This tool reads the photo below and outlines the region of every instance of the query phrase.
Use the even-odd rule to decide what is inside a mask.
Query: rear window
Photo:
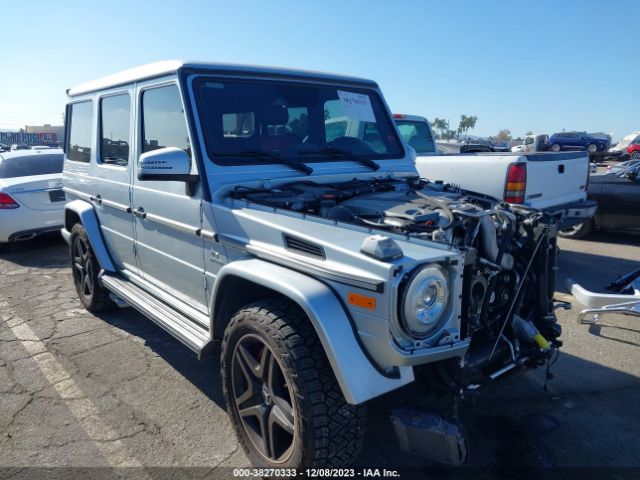
[[[434,153],[436,152],[434,140],[431,134],[431,132],[427,123],[420,121],[396,120],[396,123],[401,136],[405,142],[413,148],[414,148],[417,154],[426,153]]]
[[[67,152],[68,158],[73,161],[86,162],[90,162],[92,139],[93,103],[90,100],[84,102],[76,103],[71,105],[71,115],[69,141]]]
[[[63,160],[64,156],[61,154],[53,155],[36,155],[7,158],[0,161],[0,178],[9,178],[50,174],[61,173],[63,169]]]

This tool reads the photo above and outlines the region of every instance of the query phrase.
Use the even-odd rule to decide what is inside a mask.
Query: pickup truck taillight
[[[14,209],[19,207],[19,206],[15,200],[10,196],[9,195],[4,193],[0,193],[0,209]]]
[[[515,163],[509,165],[508,169],[504,195],[504,201],[510,203],[524,203],[526,187],[526,164],[522,163]]]

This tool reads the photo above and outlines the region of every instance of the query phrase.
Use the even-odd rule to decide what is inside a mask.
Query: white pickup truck
[[[590,165],[587,152],[560,152],[480,153],[450,154],[438,155],[416,152],[416,166],[421,177],[436,181],[458,185],[462,188],[503,200],[509,203],[520,204],[545,211],[561,219],[561,228],[567,228],[583,222],[594,215],[597,208],[597,203],[586,199]],[[429,122],[422,116],[396,114],[395,118],[404,141],[410,146],[423,143],[414,138],[407,138],[409,131],[415,135],[431,135],[431,129],[424,126]],[[416,128],[409,128],[412,123]]]

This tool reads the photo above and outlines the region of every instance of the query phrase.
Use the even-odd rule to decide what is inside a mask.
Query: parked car
[[[579,225],[560,231],[561,236],[578,239],[586,237],[595,230],[609,230],[615,232],[640,232],[640,181],[640,165],[636,164],[614,174],[591,176],[589,187],[589,198],[598,202],[598,210],[592,219]]]
[[[614,146],[609,150],[613,153],[624,153],[628,154],[631,158],[636,159],[640,159],[640,131],[638,132],[634,132],[624,137]]]
[[[545,134],[531,134],[525,136],[521,144],[513,146],[510,150],[515,153],[520,152],[540,152],[549,150],[549,136]]]
[[[435,143],[435,138],[430,124],[426,118],[414,115],[394,114],[393,116],[400,135],[405,143],[412,147],[418,155],[434,155],[439,153]],[[439,151],[445,151],[441,147]]]
[[[273,468],[343,467],[356,458],[365,440],[366,402],[418,380],[427,392],[441,387],[448,391],[454,413],[460,397],[509,372],[545,365],[557,351],[561,330],[554,315],[556,220],[524,205],[508,205],[483,196],[417,178],[413,152],[405,148],[377,84],[371,80],[302,71],[201,63],[160,62],[69,89],[64,187],[69,198],[65,208],[63,236],[69,241],[73,280],[81,303],[93,313],[116,305],[133,306],[204,358],[219,351],[223,392],[231,423],[248,458],[255,466]],[[399,411],[394,426],[413,450],[457,464],[465,459],[466,446],[459,423],[442,418],[428,427],[429,443],[405,431],[416,427],[416,414]],[[336,117],[369,124],[373,136],[358,128],[327,138]]]
[[[616,174],[632,166],[639,165],[640,163],[640,158],[638,159],[621,162],[616,165],[607,165],[607,174]]]
[[[10,146],[0,143],[0,152],[10,151]]]
[[[583,149],[589,151],[590,153],[604,151],[609,147],[610,141],[601,137],[592,136],[584,132],[561,132],[559,133],[555,133],[550,136],[548,141],[550,150],[557,152],[561,150],[570,150]]]
[[[10,150],[11,151],[28,150],[30,149],[29,145],[23,144],[12,144]]]
[[[422,177],[451,184],[514,204],[521,204],[531,208],[540,209],[557,218],[565,226],[578,224],[583,222],[594,214],[597,207],[596,202],[586,201],[586,188],[591,167],[587,152],[535,153],[492,152],[489,145],[464,144],[459,148],[464,155],[428,156],[416,155],[416,168]],[[462,150],[467,146],[471,150]]]
[[[62,228],[65,196],[62,187],[63,151],[48,149],[41,151],[23,150],[19,151],[0,153],[0,244],[30,239],[47,232],[58,231]]]

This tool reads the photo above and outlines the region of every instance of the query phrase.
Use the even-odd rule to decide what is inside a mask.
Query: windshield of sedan
[[[272,158],[274,164],[281,160],[300,162],[334,161],[352,158],[381,159],[402,157],[404,152],[389,115],[377,93],[367,89],[321,85],[284,83],[272,81],[218,80],[203,78],[195,83],[208,154],[216,163],[235,165],[253,163],[260,155],[262,163]]]

